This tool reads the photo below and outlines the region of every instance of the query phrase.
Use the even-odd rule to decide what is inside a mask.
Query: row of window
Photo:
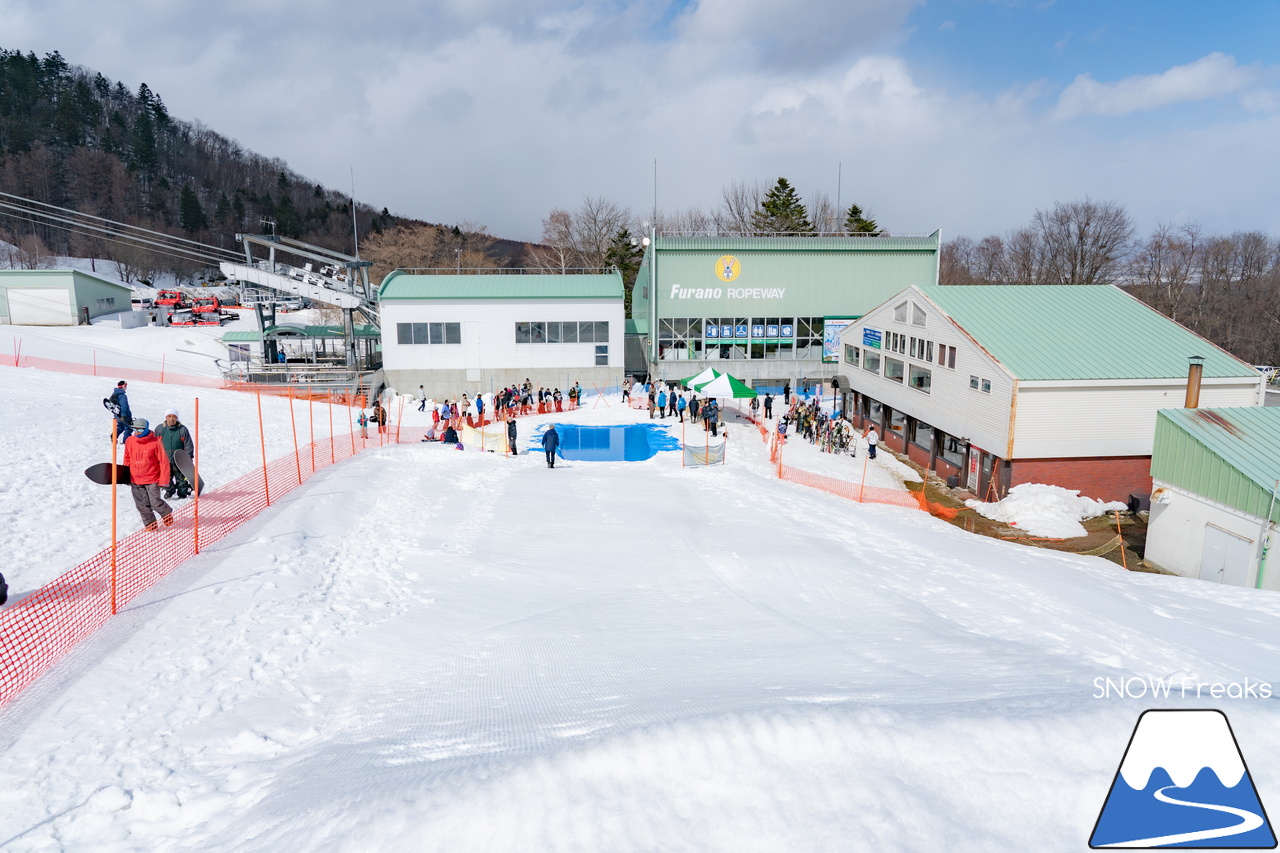
[[[659,343],[666,343],[694,339],[726,339],[745,340],[822,338],[825,322],[823,317],[719,317],[715,318],[664,318],[659,321]]]
[[[397,344],[407,345],[440,344],[461,344],[460,323],[397,323]]]
[[[907,323],[922,327],[926,326],[926,314],[920,306],[912,301],[905,301],[894,307],[894,319],[896,322]]]
[[[882,375],[888,380],[904,384],[930,394],[932,374],[930,370],[922,366],[891,357],[873,349],[861,349],[853,345],[844,344],[844,362],[855,367],[861,366],[866,371]],[[985,393],[991,393],[991,380],[970,375],[970,388]],[[955,347],[939,345],[944,352],[939,353],[939,363],[954,367]],[[923,346],[919,348],[920,357],[932,356],[932,352]]]
[[[605,321],[554,321],[552,322],[515,322],[515,343],[609,343],[609,323]]]
[[[923,361],[934,363],[935,349],[937,353],[937,365],[955,369],[956,347],[938,343],[932,341],[887,330],[884,341],[884,350],[908,356]]]

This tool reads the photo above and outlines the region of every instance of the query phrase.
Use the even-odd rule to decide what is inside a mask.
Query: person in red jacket
[[[132,493],[135,505],[147,530],[155,532],[158,528],[156,518],[158,513],[165,526],[173,524],[171,507],[162,498],[161,489],[169,483],[171,474],[168,456],[159,437],[149,429],[149,422],[142,418],[135,418],[132,422],[133,434],[126,439],[123,460],[123,464],[129,468]]]

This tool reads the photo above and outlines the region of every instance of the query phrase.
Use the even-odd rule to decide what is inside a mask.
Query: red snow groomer
[[[185,309],[190,307],[183,292],[176,290],[161,290],[158,294],[154,301],[154,305],[159,306],[167,306],[171,307],[175,310]]]

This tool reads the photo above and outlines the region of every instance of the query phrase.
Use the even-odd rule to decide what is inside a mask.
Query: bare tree
[[[577,210],[572,212],[559,208],[553,209],[543,221],[542,244],[534,248],[528,265],[533,269],[548,272],[564,272],[571,269],[604,270],[610,266],[609,253],[618,234],[632,225],[630,211],[614,202],[600,197],[586,196]]]
[[[1086,197],[1083,201],[1056,203],[1050,211],[1036,210],[1032,226],[1043,247],[1045,283],[1074,284],[1105,284],[1117,281],[1123,266],[1124,255],[1134,234],[1133,223],[1124,207],[1116,202],[1096,202]]]
[[[759,182],[747,183],[740,180],[722,187],[721,206],[713,215],[720,235],[731,236],[748,236],[754,234],[753,218],[765,195],[765,189]]]
[[[810,221],[813,225],[816,232],[820,234],[844,234],[843,215],[826,193],[820,192],[813,196],[807,208]]]
[[[395,269],[429,269],[443,272],[452,271],[463,274],[476,274],[500,269],[502,264],[488,252],[494,241],[483,226],[471,223],[463,223],[451,227],[440,225],[402,225],[369,236],[362,242],[361,251],[374,264],[370,275],[379,279]]]
[[[1188,302],[1196,297],[1193,289],[1197,279],[1196,270],[1200,263],[1204,240],[1197,225],[1189,224],[1175,230],[1170,224],[1161,224],[1135,251],[1129,260],[1127,277],[1137,295],[1174,320],[1184,321]]]
[[[669,213],[659,211],[654,224],[656,233],[677,234],[695,236],[716,236],[718,232],[716,218],[698,206]]]

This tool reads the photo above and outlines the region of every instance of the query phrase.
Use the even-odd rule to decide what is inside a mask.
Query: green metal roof
[[[736,252],[755,251],[759,252],[778,251],[792,252],[799,250],[818,252],[889,251],[919,250],[924,251],[938,251],[941,235],[935,231],[932,235],[892,236],[815,236],[809,237],[795,236],[762,237],[740,236],[655,236],[652,246],[660,251],[693,251]]]
[[[474,299],[522,299],[623,298],[622,276],[617,272],[598,274],[530,274],[518,275],[496,274],[464,275],[413,274],[394,270],[383,281],[379,289],[379,300]]]
[[[261,333],[255,330],[237,330],[225,332],[221,338],[221,342],[228,343],[259,342],[261,339]]]
[[[625,335],[648,335],[648,319],[629,319],[625,321]]]
[[[1166,409],[1158,410],[1151,471],[1153,477],[1261,518],[1268,515],[1273,487],[1280,478],[1280,407],[1244,407],[1212,409]],[[1280,520],[1280,504],[1271,511],[1271,520]]]
[[[1190,356],[1204,356],[1204,378],[1259,377],[1257,370],[1112,285],[998,285],[946,286],[931,285],[918,289],[1020,380],[1111,380],[1186,377]]]

